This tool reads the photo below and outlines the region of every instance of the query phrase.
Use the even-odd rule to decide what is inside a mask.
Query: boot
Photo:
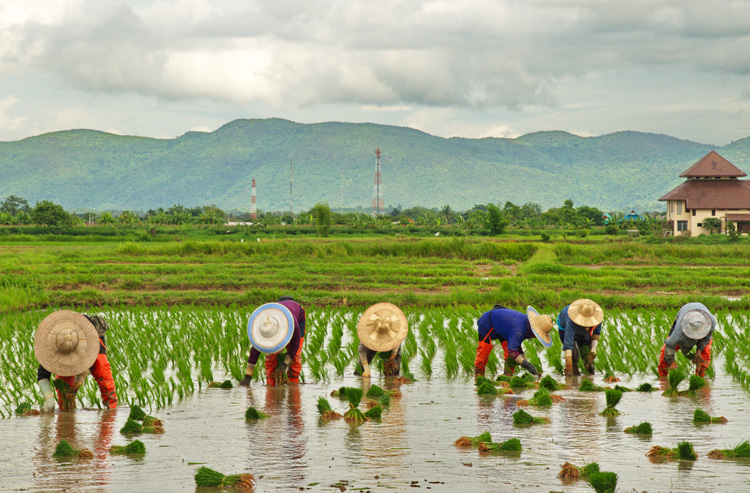
[[[580,372],[579,363],[580,355],[579,350],[577,345],[574,345],[574,347],[572,351],[572,374],[575,376],[580,376]]]

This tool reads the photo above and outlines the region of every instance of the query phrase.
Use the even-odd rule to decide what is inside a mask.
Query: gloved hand
[[[521,364],[521,366],[534,376],[539,376],[539,373],[535,366],[527,359],[524,359]]]
[[[571,354],[566,354],[565,357],[565,363],[566,361],[565,367],[564,374],[567,378],[568,377],[573,375],[573,364],[572,351]]]
[[[390,359],[385,362],[384,368],[384,372],[386,376],[392,376],[396,374],[398,369],[394,360]]]
[[[594,351],[590,351],[587,356],[587,358],[586,369],[589,374],[593,374],[595,373],[594,360],[596,358],[596,354]]]
[[[248,364],[244,378],[238,383],[242,386],[249,386],[251,382],[254,371],[254,366],[256,365]]]
[[[273,372],[272,377],[277,385],[281,385],[287,377],[286,372],[289,365],[284,361],[278,361],[276,370]]]
[[[84,382],[86,378],[89,374],[89,370],[85,370],[85,371],[75,376],[73,384],[70,386],[69,390],[68,395],[75,397],[77,392]]]
[[[696,369],[696,373],[700,370],[705,361],[702,357],[700,353],[697,350],[694,358],[693,361],[695,365]]]
[[[44,403],[40,411],[44,413],[49,413],[54,412],[56,403],[53,391],[49,379],[42,379],[38,381],[38,385],[42,393],[44,399]]]
[[[361,376],[365,378],[371,377],[370,376],[370,371],[369,367],[366,369],[364,369]]]

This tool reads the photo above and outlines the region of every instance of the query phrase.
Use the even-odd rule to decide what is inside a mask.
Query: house
[[[625,215],[621,220],[622,221],[633,220],[637,221],[642,219],[636,212],[635,210],[631,210],[629,214]]]
[[[703,226],[707,218],[717,218],[721,223],[721,232],[726,232],[728,222],[734,223],[739,233],[750,233],[750,180],[738,180],[747,175],[716,152],[711,151],[679,176],[688,179],[658,200],[667,202],[667,227],[673,235],[684,235],[697,236],[704,233],[708,234],[710,230]]]

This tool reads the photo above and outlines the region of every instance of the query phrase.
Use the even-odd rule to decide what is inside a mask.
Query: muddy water
[[[403,398],[392,403],[380,422],[368,422],[356,428],[342,421],[320,423],[316,409],[316,399],[343,384],[360,385],[361,380],[352,376],[327,384],[304,384],[293,388],[207,389],[153,415],[164,419],[166,434],[140,436],[148,452],[141,458],[108,455],[109,446],[129,443],[119,432],[130,410],[123,408],[112,411],[83,410],[46,416],[0,420],[2,447],[0,458],[0,490],[55,491],[195,491],[193,475],[199,463],[228,474],[249,471],[260,477],[257,491],[284,490],[337,491],[336,486],[377,490],[386,486],[401,491],[411,486],[442,491],[509,491],[593,491],[582,481],[566,485],[555,477],[566,460],[581,466],[596,459],[604,470],[617,472],[620,491],[750,491],[750,460],[715,461],[704,457],[713,448],[726,448],[750,437],[750,396],[722,372],[720,362],[711,388],[695,398],[665,398],[658,393],[626,393],[617,408],[624,414],[613,419],[597,415],[605,406],[604,393],[560,392],[567,400],[546,410],[530,408],[531,414],[551,417],[551,424],[519,429],[511,424],[516,400],[531,395],[532,391],[490,400],[477,397],[470,381],[446,381],[439,377],[402,386]],[[474,436],[489,430],[497,442],[515,436],[521,439],[523,450],[519,457],[483,456],[476,451],[455,449],[451,443],[462,435]],[[652,463],[644,456],[652,445],[674,446],[683,439],[692,441],[699,456],[697,462]],[[94,452],[94,460],[57,460],[50,456],[61,438]],[[723,415],[731,421],[727,424],[695,426],[691,416],[698,405],[713,416]],[[625,427],[649,420],[655,432],[652,438],[640,438],[622,433]],[[272,417],[252,424],[243,418],[248,405],[265,410]],[[631,387],[655,379],[639,377],[620,383]],[[346,407],[343,401],[329,397],[333,408],[343,413]],[[578,378],[568,380],[577,388]]]

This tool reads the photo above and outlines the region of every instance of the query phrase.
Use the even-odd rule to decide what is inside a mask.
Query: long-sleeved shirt
[[[593,335],[600,335],[602,326],[602,322],[592,329],[590,328],[584,327],[577,324],[572,321],[568,314],[569,304],[562,309],[562,310],[558,317],[558,329],[563,332],[563,350],[574,350],[575,338],[577,334],[585,334],[588,339]]]
[[[51,379],[51,372],[45,368],[40,364],[38,368],[37,376],[37,380],[47,379]],[[104,342],[104,336],[103,334],[99,336],[100,347],[99,345],[99,355],[106,355],[106,346]],[[108,378],[112,380],[111,370],[109,375],[103,375],[104,378]],[[95,367],[96,363],[89,369],[91,370],[93,375],[93,371]],[[70,375],[60,375],[63,376],[72,376]],[[97,378],[97,374],[93,377]]]
[[[515,359],[520,355],[524,354],[521,343],[527,339],[533,339],[536,337],[530,327],[527,314],[506,308],[499,309],[493,309],[483,314],[477,322],[479,341],[494,340],[507,341],[508,351],[508,358]]]
[[[676,319],[671,328],[670,333],[665,343],[666,346],[675,349],[678,344],[681,351],[686,355],[697,343],[697,350],[702,351],[710,343],[716,324],[716,318],[710,312],[706,306],[701,303],[693,302],[684,305],[678,312]],[[711,321],[711,328],[707,335],[700,340],[692,339],[684,334],[681,327],[682,318],[688,312],[694,310],[700,310],[706,313],[709,317]]]
[[[294,320],[294,325],[291,339],[286,347],[287,354],[293,357],[297,354],[300,344],[305,332],[305,321],[306,313],[299,303],[292,300],[286,300],[277,303],[285,306],[291,313]],[[253,347],[250,352],[250,356],[248,360],[249,364],[255,365],[260,355],[260,351]]]

